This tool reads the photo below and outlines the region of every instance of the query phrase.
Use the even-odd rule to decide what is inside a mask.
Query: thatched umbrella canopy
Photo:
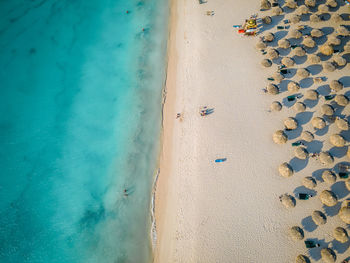
[[[309,20],[310,18],[310,22],[314,23],[321,22],[321,20],[319,16],[320,15],[318,15],[314,13],[315,14],[311,14]]]
[[[274,7],[272,9],[272,14],[276,16],[281,15],[283,12],[282,8],[278,6]]]
[[[314,136],[311,132],[307,131],[303,131],[301,134],[301,139],[307,142],[312,142],[314,140]]]
[[[273,59],[277,59],[279,57],[279,53],[276,49],[272,48],[269,48],[267,51],[267,55],[268,59],[273,60]]]
[[[350,53],[350,42],[347,42],[344,47],[344,52]]]
[[[281,164],[278,169],[281,176],[286,177],[290,177],[292,176],[294,172],[292,168],[288,163],[285,162]]]
[[[300,22],[301,20],[301,16],[296,14],[293,15],[289,18],[291,19],[289,19],[292,24],[296,24]]]
[[[271,8],[271,4],[270,1],[266,0],[261,0],[260,8],[263,9],[270,9]]]
[[[302,37],[302,33],[298,30],[296,29],[292,29],[291,31],[290,29],[288,36],[289,38],[293,38],[298,39]]]
[[[324,119],[320,117],[314,117],[311,121],[312,126],[316,129],[322,129],[326,127],[326,123]]]
[[[344,21],[344,20],[341,15],[340,15],[337,13],[333,13],[331,16],[331,21],[335,23],[340,23]]]
[[[341,220],[347,224],[350,224],[350,206],[346,201],[346,204],[342,206],[342,207],[339,212],[339,216]]]
[[[311,36],[317,38],[321,37],[325,34],[319,29],[315,28],[311,30]]]
[[[337,95],[336,95],[334,99],[335,99],[336,103],[340,106],[341,106],[345,107],[349,102],[349,100],[345,95],[339,94]]]
[[[302,42],[303,45],[309,48],[312,48],[316,46],[316,42],[312,39],[312,37],[307,36],[305,37],[304,38]]]
[[[265,16],[262,18],[262,22],[265,24],[271,24],[272,22],[272,18],[269,16]]]
[[[266,88],[268,94],[275,95],[277,95],[279,93],[279,89],[275,84],[269,83]]]
[[[279,72],[274,72],[272,77],[273,77],[276,82],[280,83],[285,77]]]
[[[331,72],[335,71],[336,68],[335,67],[333,63],[325,61],[325,62],[322,63],[323,70],[327,72]]]
[[[338,39],[336,35],[330,35],[327,39],[327,40],[326,44],[336,46],[336,45],[340,45],[341,44],[341,40],[339,38]]]
[[[328,56],[332,55],[334,52],[334,50],[332,46],[326,43],[322,45],[322,47],[321,45],[319,49],[322,54]]]
[[[335,146],[336,147],[344,147],[346,142],[343,136],[342,136],[338,134],[333,134],[330,136],[330,140],[331,144]]]
[[[285,4],[283,5],[291,9],[293,9],[297,8],[297,4],[295,0],[286,0]]]
[[[323,181],[329,185],[331,185],[336,182],[337,177],[336,176],[333,172],[329,170],[325,170],[322,174],[322,177]]]
[[[291,81],[290,81],[287,86],[288,91],[292,93],[298,92],[300,90],[300,86],[297,82]]]
[[[336,92],[337,92],[343,89],[343,87],[344,87],[342,83],[337,80],[332,80],[329,85],[332,90]]]
[[[310,261],[308,257],[304,255],[301,254],[296,257],[296,261],[294,262],[299,263],[310,263]]]
[[[320,57],[318,55],[314,54],[310,54],[309,56],[308,54],[307,61],[311,64],[319,64],[321,61]]]
[[[277,111],[275,112],[281,111],[282,107],[282,104],[280,102],[276,101],[275,101],[271,103],[270,107],[271,111]]]
[[[302,240],[304,237],[304,233],[303,229],[297,226],[294,226],[289,229],[289,236],[295,241]]]
[[[307,159],[309,155],[308,151],[303,147],[299,146],[295,148],[294,153],[296,158],[303,160]]]
[[[321,152],[319,155],[319,159],[321,164],[324,165],[330,165],[334,163],[334,159],[332,155],[330,153],[326,152]]]
[[[321,250],[321,255],[323,262],[328,263],[334,263],[336,260],[336,255],[334,251],[332,249],[328,248],[324,248],[322,249]]]
[[[345,185],[348,191],[350,191],[350,178],[345,181]]]
[[[316,210],[312,212],[312,219],[316,225],[321,226],[319,225],[323,225],[327,222],[327,218],[325,214],[320,211]]]
[[[316,5],[316,0],[305,0],[305,5],[309,7],[315,7]]]
[[[262,50],[267,48],[267,47],[266,43],[262,41],[258,41],[256,45],[256,47],[258,50]]]
[[[277,131],[273,133],[273,141],[277,144],[285,144],[287,142],[288,138],[288,137],[284,132],[283,130],[277,130]]]
[[[305,99],[312,100],[316,100],[318,99],[318,95],[319,95],[317,91],[315,90],[307,90],[304,95]]]
[[[317,185],[316,181],[313,177],[309,176],[304,178],[303,178],[302,182],[303,186],[309,189],[314,189]]]
[[[283,194],[280,198],[281,203],[287,208],[294,208],[296,204],[296,201],[294,197],[290,195],[286,194]]]
[[[327,0],[326,2],[326,6],[327,5],[330,7],[334,7],[332,8],[337,7],[337,2],[334,0]]]
[[[302,102],[297,102],[293,105],[293,108],[296,112],[301,113],[299,112],[304,112],[306,109],[306,105]]]
[[[296,47],[293,51],[293,55],[296,56],[297,56],[301,57],[306,55],[306,52],[304,48],[300,47]]]
[[[340,227],[338,227],[333,230],[333,237],[338,241],[342,243],[346,243],[349,239],[348,233],[347,232],[344,228]]]
[[[273,33],[270,32],[266,34],[263,36],[263,41],[268,42],[272,42],[273,41],[275,37]]]
[[[292,67],[295,63],[295,62],[292,58],[288,57],[284,57],[281,59],[281,63],[287,67]]]
[[[336,205],[338,201],[338,200],[335,194],[331,191],[327,190],[323,190],[320,195],[319,197],[322,203],[327,206],[331,207]]]
[[[337,30],[335,30],[337,35],[344,36],[349,36],[350,34],[349,30],[345,27],[344,26],[340,26],[335,29]]]
[[[310,76],[310,73],[307,69],[303,68],[298,68],[296,72],[297,76],[299,76],[301,78],[306,78]]]
[[[345,131],[349,130],[349,124],[347,120],[337,117],[335,121],[336,126],[341,130],[344,130]]]
[[[345,66],[347,63],[346,59],[342,56],[338,54],[339,55],[335,55],[333,58],[334,63],[338,65],[339,66]]]
[[[321,110],[322,114],[323,114],[327,116],[332,116],[334,113],[334,109],[331,105],[327,104],[325,104],[321,106]]]
[[[325,4],[321,4],[318,6],[318,10],[319,14],[325,14],[329,12],[329,7]]]
[[[290,44],[289,40],[285,39],[282,39],[278,41],[278,46],[279,48],[286,49],[290,48],[291,44]]]
[[[307,14],[310,12],[309,8],[305,5],[300,5],[298,8],[297,6],[296,13],[300,15]]]
[[[272,66],[272,62],[268,59],[264,59],[261,61],[261,65],[264,67],[271,67]]]
[[[297,128],[298,127],[298,123],[296,119],[292,117],[289,117],[284,120],[284,124],[285,128],[289,130],[293,130]]]

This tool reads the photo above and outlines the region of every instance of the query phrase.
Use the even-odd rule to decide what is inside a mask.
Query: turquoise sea
[[[85,262],[92,263],[142,263],[151,261],[150,209],[152,185],[157,164],[161,118],[162,90],[165,78],[166,47],[169,8],[167,0],[2,0],[0,4],[0,191],[0,262],[9,263],[43,262],[48,263]]]

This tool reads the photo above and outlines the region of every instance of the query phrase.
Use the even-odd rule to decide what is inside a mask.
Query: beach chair
[[[317,243],[311,240],[306,240],[304,241],[306,248],[313,248],[321,246]]]
[[[298,196],[300,200],[308,200],[311,196],[311,195],[303,193],[299,193]]]
[[[349,174],[345,172],[340,172],[338,173],[340,178],[345,179],[349,178]]]

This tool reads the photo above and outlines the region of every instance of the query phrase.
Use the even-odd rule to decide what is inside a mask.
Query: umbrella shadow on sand
[[[308,162],[308,158],[304,160],[299,159],[295,157],[291,159],[290,162],[289,162],[295,172],[298,172],[302,170],[307,166]]]
[[[344,86],[344,88],[349,87],[350,87],[350,76],[344,76],[339,79],[339,80]]]
[[[325,128],[316,130],[315,134],[319,136],[322,136],[328,133],[329,127],[327,124]]]
[[[345,156],[347,152],[347,146],[343,146],[345,147],[332,147],[329,151],[330,154],[334,157],[341,158]]]
[[[335,183],[331,186],[331,191],[335,193],[336,193],[336,194],[339,199],[346,197],[349,193],[349,192],[346,187],[344,181],[339,181]]]
[[[328,247],[329,243],[326,242],[325,239],[319,240],[321,239],[307,239],[313,241],[316,243],[320,244],[320,247],[311,248],[308,250],[309,252],[310,257],[314,260],[317,261],[321,259],[321,249],[324,248]]]
[[[312,119],[314,112],[306,111],[304,112],[298,113],[295,118],[297,119],[299,125],[303,125],[308,123]]]
[[[310,216],[303,218],[301,222],[302,225],[304,230],[305,230],[309,232],[313,232],[317,227],[317,226],[312,219],[312,217]]]
[[[341,202],[338,202],[336,205],[331,207],[323,205],[323,208],[325,212],[326,216],[328,216],[332,217],[337,215],[338,214],[341,207]]]
[[[324,182],[322,178],[322,173],[327,170],[330,170],[325,168],[324,169],[320,169],[313,172],[312,173],[312,177],[316,179],[316,180],[320,182]]]
[[[289,140],[295,139],[296,138],[300,136],[303,130],[303,128],[299,125],[296,129],[292,130],[285,131],[287,135]]]
[[[301,88],[307,88],[311,87],[314,83],[312,78],[309,77],[307,78],[302,79],[299,83]]]
[[[334,249],[338,254],[342,254],[347,251],[347,250],[350,246],[350,241],[349,239],[346,243],[342,243],[336,240],[333,240],[332,243],[333,247],[333,251]]]
[[[323,147],[323,142],[318,140],[313,140],[313,141],[307,144],[307,148],[306,148],[309,153],[317,153],[321,152],[321,151]]]
[[[300,186],[296,188],[295,188],[293,192],[296,198],[299,199],[296,197],[298,197],[300,193],[308,194],[313,196],[314,198],[317,193],[315,190],[313,190],[309,189],[304,186]],[[300,200],[300,202],[302,201],[306,202],[309,200]]]
[[[274,16],[273,15],[271,24],[267,25],[268,24],[263,24],[259,31],[259,35],[260,34],[275,27],[276,26],[284,19],[284,16]]]

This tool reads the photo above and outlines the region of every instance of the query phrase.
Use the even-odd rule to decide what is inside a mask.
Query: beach
[[[260,63],[264,56],[254,48],[260,37],[241,36],[232,26],[242,23],[253,14],[259,13],[259,17],[266,14],[259,12],[260,6],[258,1],[209,1],[204,4],[194,1],[172,0],[170,33],[168,45],[168,66],[166,86],[166,98],[163,111],[163,134],[159,176],[157,184],[155,206],[157,241],[154,253],[155,262],[294,262],[300,253],[321,262],[320,248],[332,247],[338,255],[336,262],[342,262],[348,254],[349,242],[344,245],[333,241],[332,231],[337,225],[349,229],[337,216],[342,201],[350,197],[342,180],[330,187],[322,181],[321,174],[325,169],[315,159],[301,161],[295,158],[292,145],[282,146],[274,143],[271,136],[275,131],[283,129],[283,119],[295,115],[304,130],[312,130],[310,119],[318,115],[323,101],[297,114],[287,102],[281,112],[270,112],[270,104],[275,100],[283,102],[288,94],[285,90],[273,98],[262,91],[270,81],[266,79],[276,71],[277,66],[264,69]],[[304,191],[301,181],[306,176],[313,176],[317,181],[317,193],[330,188],[337,194],[339,202],[334,209],[322,206],[318,196],[306,201],[297,200],[295,208],[287,209],[280,204],[279,195],[286,193],[295,196]],[[337,132],[332,124],[325,133],[316,133],[316,139],[322,143],[307,146],[310,153],[328,149],[337,158],[334,164],[347,160],[346,149],[335,150],[324,135]],[[317,239],[322,247],[307,251],[303,242],[294,242],[287,233],[292,226],[301,226],[304,230],[305,238]],[[328,217],[327,225],[311,227],[310,216],[314,210],[322,210]],[[294,176],[286,179],[279,175],[278,166],[287,161],[294,169]],[[326,74],[328,80],[339,79],[349,74],[349,66]],[[214,111],[206,116],[199,115],[200,109],[205,106]],[[278,32],[271,28],[277,37],[283,38],[288,32]],[[322,22],[310,26],[320,28],[324,27],[330,22]],[[348,116],[349,111],[346,106],[341,112],[344,116]],[[312,72],[313,77],[326,75],[322,72]],[[226,158],[226,162],[218,163],[213,161],[220,158]],[[295,141],[301,133],[297,136],[291,133],[290,140]],[[347,79],[343,79],[346,88],[350,85]],[[276,17],[279,23],[287,17]],[[316,89],[325,85],[325,83],[311,87]],[[340,11],[346,12],[345,6],[341,6]],[[214,11],[213,15],[207,15],[207,11]],[[311,25],[307,20],[301,24]],[[303,92],[310,86],[304,85]],[[295,67],[303,67],[301,62]]]

